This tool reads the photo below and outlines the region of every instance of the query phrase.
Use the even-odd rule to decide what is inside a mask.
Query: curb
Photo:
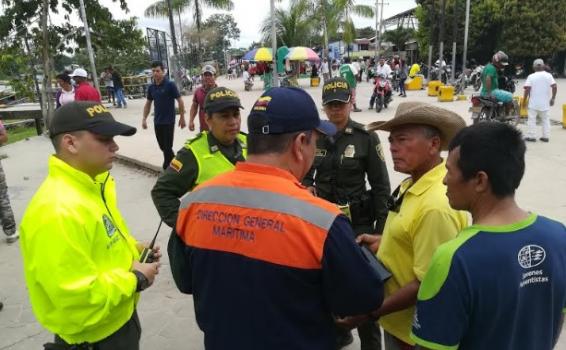
[[[119,163],[129,167],[134,168],[140,169],[149,173],[155,176],[159,176],[163,172],[162,168],[127,156],[121,154],[117,154],[116,157]]]

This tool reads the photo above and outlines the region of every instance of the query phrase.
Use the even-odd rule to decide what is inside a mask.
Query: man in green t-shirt
[[[344,64],[341,65],[339,69],[339,75],[347,81],[350,87],[352,104],[353,104],[353,112],[361,112],[361,109],[358,108],[356,104],[356,89],[357,83],[356,76],[358,73],[357,69],[350,63],[350,57],[346,57],[344,60]]]
[[[513,98],[512,93],[499,88],[498,83],[498,71],[504,69],[504,67],[508,65],[508,57],[503,51],[498,51],[492,58],[492,62],[486,65],[482,72],[481,78],[482,82],[481,96],[493,96],[499,101],[506,103],[511,102]]]

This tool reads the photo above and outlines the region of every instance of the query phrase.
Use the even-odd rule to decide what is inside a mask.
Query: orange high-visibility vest
[[[235,170],[213,178],[186,195],[182,200],[176,228],[179,235],[186,245],[191,247],[237,254],[253,259],[299,269],[320,269],[324,245],[328,231],[336,218],[341,212],[335,205],[314,196],[287,171],[273,167],[250,163],[237,163]]]

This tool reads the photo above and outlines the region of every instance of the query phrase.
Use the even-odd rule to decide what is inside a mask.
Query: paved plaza
[[[203,337],[194,319],[192,298],[178,292],[172,279],[168,264],[168,259],[165,255],[162,268],[155,285],[143,292],[138,309],[143,330],[142,339],[142,349],[203,349]],[[551,142],[528,144],[526,173],[517,196],[519,204],[526,209],[566,223],[566,130],[555,124],[552,128]],[[7,245],[2,238],[0,242],[0,300],[4,302],[4,309],[0,313],[0,350],[23,350],[40,349],[42,344],[51,339],[51,335],[37,324],[31,311],[23,275],[19,243]],[[47,158],[52,152],[50,141],[46,137],[41,136],[2,147],[1,151],[9,157],[1,161],[7,177],[12,205],[18,222],[20,221],[26,206],[47,172]],[[118,163],[112,171],[117,183],[118,203],[132,233],[140,240],[150,240],[158,226],[159,218],[150,198],[150,191],[156,179],[156,173]],[[158,170],[162,161],[162,154],[158,148],[150,121],[148,130],[141,130],[142,111],[144,100],[131,100],[127,109],[112,109],[114,115],[119,121],[139,127],[136,136],[117,138],[120,156],[146,168]],[[408,98],[395,97],[389,108],[379,113],[367,109],[372,86],[364,82],[358,88],[358,107],[364,111],[352,114],[353,119],[364,124],[378,120],[386,120],[393,117],[396,107],[401,101],[424,101],[433,103],[457,112],[470,122],[469,101],[437,102],[436,98],[428,97],[425,90],[407,92]],[[246,130],[246,118],[255,100],[262,92],[262,82],[256,79],[256,84],[251,92],[245,92],[243,80],[225,80],[219,77],[218,85],[230,87],[238,92],[245,108],[242,112],[242,130]],[[558,79],[557,104],[551,109],[551,119],[562,121],[562,104],[566,104],[566,79]],[[384,147],[392,188],[407,176],[394,172],[388,150],[387,133],[378,132]],[[187,130],[176,129],[174,149],[179,149],[187,139],[196,134]],[[321,107],[321,87],[310,88],[306,79],[300,82]],[[166,247],[170,229],[164,225],[158,240],[162,247]],[[184,97],[188,120],[188,113],[193,95]],[[566,335],[555,349],[566,350]],[[357,339],[347,350],[360,349]],[[522,93],[521,85],[525,81],[520,81],[517,92]],[[472,94],[468,88],[466,95]]]

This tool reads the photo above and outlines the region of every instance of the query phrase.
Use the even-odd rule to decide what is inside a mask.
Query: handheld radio
[[[163,222],[163,220],[161,220],[158,227],[156,232],[151,242],[150,243],[149,247],[144,247],[141,253],[140,258],[140,262],[143,263],[152,263],[153,261],[153,248],[157,237],[161,226]]]

